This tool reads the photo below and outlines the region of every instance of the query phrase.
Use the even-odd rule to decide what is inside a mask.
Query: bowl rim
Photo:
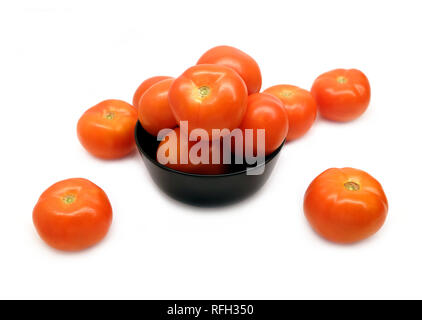
[[[154,158],[153,158],[143,149],[142,145],[139,140],[137,135],[138,127],[140,127],[145,130],[142,126],[139,120],[138,120],[135,126],[134,134],[135,136],[135,141],[138,151],[144,156],[152,163],[158,167],[167,171],[177,174],[189,176],[194,177],[202,177],[213,178],[233,176],[238,175],[245,174],[247,169],[246,168],[242,170],[227,173],[219,174],[199,174],[186,172],[175,170],[166,166],[165,166],[160,163]],[[266,155],[265,164],[266,164],[275,158],[281,150],[285,144],[286,140],[284,139],[281,145],[273,152],[267,156]],[[253,168],[259,168],[257,167],[264,165],[262,164]]]

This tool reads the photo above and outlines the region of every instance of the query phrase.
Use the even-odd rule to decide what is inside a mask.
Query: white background
[[[422,298],[422,267],[421,156],[420,147],[422,108],[420,96],[422,81],[420,32],[422,28],[420,1],[225,1],[2,1],[0,5],[0,125],[1,147],[0,204],[0,298],[93,298],[188,299],[377,298]],[[366,73],[372,86],[372,99],[368,111],[356,121],[345,124],[330,123],[320,119],[305,137],[286,146],[269,181],[259,193],[244,202],[224,208],[202,209],[181,204],[167,197],[154,185],[138,153],[119,161],[103,161],[93,158],[81,147],[76,136],[76,122],[84,110],[102,100],[112,98],[130,101],[138,83],[153,75],[178,75],[194,63],[204,51],[220,43],[238,47],[257,59],[263,75],[263,88],[282,83],[294,84],[309,89],[316,76],[335,67],[358,68]],[[389,200],[389,213],[385,225],[374,237],[354,245],[335,245],[321,239],[309,227],[302,211],[303,194],[313,178],[327,168],[350,166],[366,170],[381,182]],[[91,249],[78,253],[64,253],[51,249],[40,240],[32,224],[32,210],[41,192],[55,182],[69,177],[85,177],[100,185],[108,194],[114,209],[113,225],[105,240]]]

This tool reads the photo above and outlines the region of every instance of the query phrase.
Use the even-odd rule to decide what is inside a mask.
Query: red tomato
[[[217,46],[204,53],[198,61],[197,64],[216,64],[225,66],[231,68],[237,72],[242,78],[244,80],[248,90],[248,94],[258,93],[260,91],[262,80],[260,68],[254,59],[240,50],[229,46]]]
[[[309,91],[290,85],[278,85],[268,88],[263,92],[273,95],[282,101],[287,112],[289,123],[289,129],[286,140],[290,141],[296,139],[304,135],[312,126],[316,118],[317,108],[315,100]]]
[[[161,129],[169,128],[173,128],[177,126],[177,122],[173,115],[169,104],[168,95],[169,89],[175,79],[171,78],[158,82],[145,91],[140,100],[138,110],[139,121],[144,129],[152,135],[156,136]]]
[[[76,251],[87,248],[97,243],[104,238],[108,231],[112,221],[112,209],[108,197],[102,189],[88,180],[80,178],[74,178],[61,181],[56,183],[43,192],[33,210],[33,221],[36,229],[41,238],[50,246],[59,250]]]
[[[118,100],[105,100],[86,111],[79,120],[77,126],[77,133],[80,141],[84,148],[94,156],[105,159],[114,159],[123,157],[130,153],[135,148],[134,134],[134,130],[137,120],[137,113],[135,108],[126,102]]]
[[[240,128],[243,132],[243,136],[245,139],[245,150],[253,150],[255,156],[257,152],[257,129],[265,129],[265,154],[268,155],[275,151],[284,141],[287,135],[289,126],[287,113],[281,101],[273,96],[265,93],[258,93],[249,96],[248,101],[247,110]],[[253,142],[247,139],[245,131],[247,129],[252,129],[254,134],[253,145],[250,144]]]
[[[133,107],[134,105],[137,109],[138,108],[140,99],[145,91],[151,87],[153,85],[158,82],[166,79],[170,79],[172,77],[164,76],[156,76],[147,79],[140,84],[135,93],[133,97]]]
[[[247,89],[244,82],[236,72],[229,68],[217,65],[197,65],[188,69],[178,78],[174,82],[169,91],[169,97],[170,105],[174,115],[178,122],[183,121],[188,121],[189,130],[200,128],[207,131],[211,140],[212,129],[222,129],[226,128],[231,130],[239,126],[245,113],[247,105]]]
[[[187,147],[185,150],[181,145],[181,134],[179,126],[173,130],[161,141],[157,150],[157,161],[162,164],[174,170],[197,174],[221,174],[226,172],[228,166],[223,164],[223,155],[221,146],[218,144],[214,144],[209,141],[187,141]],[[208,163],[197,163],[193,162],[189,154],[192,152],[192,148],[196,148],[198,157],[202,157],[201,148],[208,151]],[[213,151],[219,148],[220,155],[219,159],[219,163],[213,165],[212,161]],[[180,157],[187,159],[187,163],[183,164]]]
[[[374,234],[379,230],[385,221],[388,209],[387,199],[380,183],[367,173],[361,170],[350,168],[332,168],[325,171],[313,180],[305,193],[304,202],[304,208],[305,214],[309,222],[316,232],[325,238],[331,241],[341,243],[352,243],[366,238]]]
[[[315,81],[311,91],[316,100],[320,114],[324,117],[330,120],[343,122],[355,119],[365,112],[369,104],[371,94],[369,81],[365,75],[361,71],[354,69],[344,70],[346,69],[336,69],[320,75]]]

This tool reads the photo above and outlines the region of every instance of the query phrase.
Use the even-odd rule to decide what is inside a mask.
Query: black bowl
[[[194,174],[177,171],[160,164],[156,159],[156,153],[158,148],[159,142],[156,137],[151,135],[143,129],[142,125],[138,121],[135,130],[135,138],[137,147],[152,178],[157,185],[167,194],[173,198],[186,203],[194,205],[214,206],[226,204],[238,201],[247,197],[256,192],[268,179],[278,159],[283,144],[265,159],[265,169],[263,173],[259,175],[246,175],[247,165],[231,165],[227,173],[215,175],[208,175]]]

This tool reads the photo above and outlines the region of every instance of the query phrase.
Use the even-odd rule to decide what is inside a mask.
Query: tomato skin
[[[171,86],[175,79],[170,78],[157,82],[145,91],[140,100],[138,108],[138,118],[144,129],[152,135],[156,136],[161,129],[169,128],[170,129],[176,127],[177,123],[175,117],[174,117],[169,104],[168,93]]]
[[[179,77],[173,83],[169,92],[169,98],[170,104],[173,114],[178,122],[183,121],[188,121],[189,131],[199,128],[206,130],[211,140],[212,133],[212,129],[222,129],[226,128],[230,130],[237,128],[240,124],[246,111],[248,95],[246,85],[240,76],[233,70],[224,66],[203,64],[194,66],[188,69]]]
[[[288,85],[276,85],[264,90],[264,92],[273,95],[282,101],[287,112],[289,121],[289,130],[286,139],[289,141],[302,137],[312,126],[316,118],[317,112],[317,106],[315,100],[310,92],[296,86]]]
[[[246,138],[245,131],[247,129],[254,129],[254,141],[253,146],[247,145],[247,141],[245,138],[245,148],[253,148],[255,156],[257,151],[256,139],[257,129],[265,129],[265,155],[271,154],[273,152],[283,143],[287,135],[289,126],[287,113],[281,101],[272,95],[264,93],[256,93],[248,97],[248,101],[247,110],[241,125],[240,128],[243,132],[243,137]]]
[[[149,88],[156,83],[166,79],[171,79],[171,77],[167,76],[156,76],[149,78],[142,82],[137,89],[133,97],[133,106],[138,109],[140,99],[145,92]]]
[[[356,69],[335,69],[319,76],[314,82],[311,90],[312,94],[317,101],[318,109],[321,115],[326,118],[333,121],[345,122],[353,120],[357,118],[364,113],[368,106],[370,101],[371,91],[369,82],[364,73]]]
[[[351,243],[359,241],[369,237],[378,231],[381,227],[386,219],[388,208],[388,202],[382,187],[380,183],[366,172],[352,168],[331,168],[322,173],[312,181],[305,194],[304,201],[304,211],[307,219],[316,232],[328,240],[339,243]],[[345,188],[348,183],[350,188]],[[354,186],[356,189],[349,189]]]
[[[209,50],[202,55],[196,64],[216,64],[225,66],[231,68],[237,72],[242,78],[244,80],[248,90],[248,94],[258,93],[260,91],[262,83],[262,78],[260,68],[254,59],[242,51],[236,48],[228,46],[218,46]]]
[[[105,100],[87,110],[80,118],[77,125],[77,132],[79,140],[85,149],[94,156],[104,159],[115,159],[124,157],[134,150],[135,146],[134,135],[134,130],[137,120],[137,114],[136,110],[132,105],[120,100]]]
[[[55,183],[43,192],[33,210],[33,222],[38,233],[43,240],[50,246],[59,250],[70,251],[78,251],[89,247],[97,243],[104,238],[108,231],[112,221],[112,208],[108,198],[104,191],[99,187],[88,180],[80,178],[72,178]]]
[[[200,141],[201,144],[205,144],[209,151],[209,163],[207,164],[203,163],[195,164],[191,162],[189,156],[190,149],[198,142],[194,141],[188,141],[187,156],[188,163],[182,165],[180,158],[183,151],[180,147],[181,132],[179,126],[172,131],[176,134],[177,139],[173,140],[169,139],[169,135],[165,136],[163,140],[161,141],[157,150],[157,160],[160,164],[163,158],[159,151],[160,147],[167,143],[170,148],[175,148],[176,152],[174,153],[175,157],[171,159],[176,163],[172,163],[162,164],[174,170],[190,173],[197,174],[205,174],[209,175],[222,174],[227,172],[228,165],[223,164],[223,153],[221,145],[216,145],[209,141]],[[212,164],[212,156],[213,152],[216,148],[220,148],[220,162],[217,164]],[[170,154],[166,152],[166,157],[169,157]]]

